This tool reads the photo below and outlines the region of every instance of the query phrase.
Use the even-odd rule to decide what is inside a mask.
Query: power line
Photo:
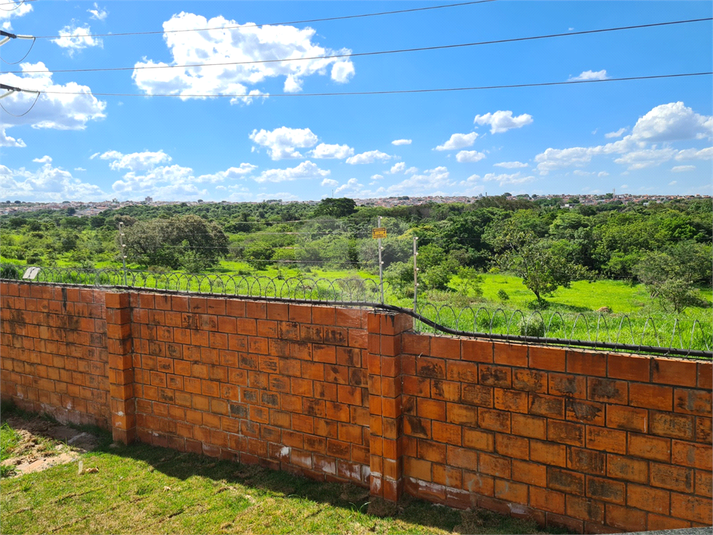
[[[262,24],[254,23],[242,25],[230,25],[218,27],[196,28],[169,30],[96,34],[90,34],[84,35],[81,37],[103,37],[126,36],[152,35],[189,32],[220,30],[229,30],[257,27],[271,26],[293,24],[303,24],[317,22],[324,22],[381,16],[426,11],[494,2],[495,0],[476,0],[473,1],[417,8],[361,14],[322,18],[280,22],[264,23]],[[60,35],[51,35],[47,36],[38,36],[37,39],[54,39],[64,37]]]
[[[336,54],[320,56],[243,61],[235,61],[170,65],[162,64],[139,66],[73,69],[41,70],[7,71],[14,74],[45,73],[61,73],[127,71],[153,70],[160,69],[217,67],[276,63],[360,57],[441,50],[539,40],[631,30],[712,21],[713,17],[672,21],[597,29],[580,31],[503,39],[423,47],[365,52]]]
[[[77,95],[89,95],[108,97],[154,97],[203,98],[236,98],[251,97],[255,98],[290,97],[356,96],[398,94],[408,94],[471,91],[535,87],[588,84],[643,80],[678,78],[712,75],[712,71],[699,72],[612,78],[597,80],[571,80],[555,82],[547,82],[478,86],[447,88],[368,91],[346,92],[312,93],[283,93],[252,95],[247,93],[241,94],[152,94],[130,93],[104,93],[90,92],[48,91],[41,91],[48,94]]]

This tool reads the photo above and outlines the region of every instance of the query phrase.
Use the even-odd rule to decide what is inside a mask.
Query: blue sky
[[[144,68],[150,66],[310,57],[462,43],[707,17],[713,14],[711,2],[498,1],[437,10],[346,20],[157,35],[92,37],[96,34],[201,28],[312,19],[432,6],[433,2],[289,2],[38,1],[18,6],[0,5],[0,22],[5,30],[23,34],[63,37],[39,39],[20,65],[2,64],[0,84],[46,91],[23,118],[0,112],[0,198],[36,201],[127,199],[246,201],[267,199],[314,200],[329,196],[368,197],[521,193],[538,194],[560,193],[711,194],[713,121],[711,76],[574,85],[401,95],[270,97],[266,95],[464,87],[712,71],[712,22],[445,50],[375,56],[191,68]],[[35,95],[15,93],[0,101],[7,111],[19,116],[30,108]],[[11,41],[0,49],[5,62],[20,60],[30,46],[28,41]],[[52,72],[56,70],[130,67],[114,72]],[[250,97],[194,98],[204,94],[254,95]]]

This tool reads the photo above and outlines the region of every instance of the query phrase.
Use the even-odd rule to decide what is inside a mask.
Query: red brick
[[[564,349],[538,346],[530,346],[529,367],[540,370],[555,371],[562,372],[566,370],[566,352]]]
[[[469,448],[481,451],[494,451],[494,438],[493,433],[482,431],[477,429],[463,428],[463,446]]]
[[[648,482],[648,462],[627,457],[609,454],[607,461],[607,476],[610,477],[635,482],[644,483]]]
[[[713,494],[713,488],[712,474],[709,472],[705,472],[701,470],[695,470],[695,492],[697,495],[709,497],[710,498]]]
[[[479,458],[478,468],[479,472],[490,475],[506,479],[511,479],[511,459],[495,455],[484,453],[480,453],[478,458]],[[470,466],[466,466],[463,468],[474,468],[476,464],[472,464]]]
[[[627,488],[627,505],[662,515],[669,515],[670,505],[670,494],[668,491],[651,488],[650,486],[644,486],[629,484]]]
[[[475,494],[483,496],[492,496],[494,492],[494,480],[492,476],[472,472],[464,471],[463,476],[463,489]]]
[[[548,511],[559,514],[564,514],[565,510],[565,496],[563,493],[538,487],[530,487],[530,505],[539,510]]]
[[[479,367],[479,383],[483,385],[500,387],[503,388],[511,388],[511,368],[499,366],[493,366],[481,364]]]
[[[548,440],[557,443],[563,443],[578,446],[584,446],[584,426],[576,423],[551,420],[548,423]]]
[[[648,382],[650,378],[650,366],[651,358],[633,355],[611,354],[608,357],[608,377],[615,379],[620,379],[644,382]]]
[[[647,433],[648,423],[648,410],[614,405],[610,405],[607,409],[607,427],[643,433]]]
[[[530,440],[530,460],[544,464],[564,467],[566,464],[566,446],[549,442],[544,442],[537,440]]]
[[[586,448],[615,453],[626,454],[626,432],[617,430],[613,430],[599,427],[587,426],[586,431]]]
[[[547,486],[552,489],[561,491],[569,494],[584,495],[584,475],[554,467],[548,467],[547,472]]]
[[[700,388],[705,389],[710,391],[713,387],[713,363],[709,362],[698,362],[698,379],[697,386]]]
[[[465,382],[473,384],[477,383],[478,379],[477,365],[471,362],[455,361],[446,361],[446,376],[448,380]]]
[[[461,425],[468,425],[472,427],[477,427],[478,423],[478,415],[477,408],[458,404],[448,403],[447,406],[447,421],[452,424]]]
[[[588,497],[595,498],[604,501],[613,503],[624,504],[626,499],[626,495],[625,491],[626,487],[625,483],[602,478],[588,476],[586,479],[586,493]]]
[[[657,383],[664,384],[695,387],[697,382],[697,367],[695,361],[684,361],[662,358],[655,358],[652,364],[653,376],[653,381]]]
[[[543,418],[521,414],[511,414],[511,423],[512,433],[517,435],[526,436],[531,438],[546,439],[546,434],[547,420]]]
[[[494,497],[506,501],[510,503],[526,505],[528,504],[528,487],[527,485],[500,479],[496,479],[494,489]]]
[[[431,378],[442,379],[446,376],[445,372],[446,364],[444,360],[424,357],[416,359],[416,374],[421,377],[426,377]],[[432,340],[435,344],[436,339]]]
[[[671,413],[650,411],[650,416],[649,431],[651,434],[674,438],[693,440],[695,434],[695,421],[693,416],[672,414]]]
[[[404,476],[409,477],[414,477],[421,480],[430,482],[432,479],[432,463],[428,461],[407,457],[404,460]]]
[[[611,504],[607,504],[606,511],[607,524],[628,531],[643,531],[646,527],[646,513],[637,509],[633,509],[629,507],[622,507],[618,505]]]
[[[672,447],[672,462],[675,464],[693,467],[709,471],[713,470],[713,453],[711,445],[705,444],[698,444],[673,440]]]
[[[628,451],[629,455],[648,459],[668,462],[671,458],[671,440],[667,438],[655,437],[644,435],[638,435],[633,433],[629,433],[629,447]]]
[[[494,354],[494,363],[502,365],[511,366],[528,367],[528,346],[524,345],[495,343],[493,344]]]
[[[572,517],[596,523],[603,523],[604,519],[604,504],[588,498],[567,495],[566,500],[566,514]]]
[[[526,369],[514,369],[512,376],[512,388],[523,391],[545,393],[547,392],[547,373],[538,371]]]
[[[581,423],[604,426],[605,424],[605,405],[601,403],[582,401],[583,400],[565,399],[565,409],[566,419],[570,421],[575,421]]]
[[[676,388],[674,392],[674,408],[675,412],[690,414],[695,414],[703,416],[711,416],[711,399],[712,395],[711,391],[704,391],[700,390]]]
[[[649,513],[647,516],[647,530],[652,531],[678,529],[691,527],[691,522],[679,519],[674,519],[667,515],[666,516]]]
[[[605,377],[607,372],[607,355],[602,353],[572,351],[567,350],[567,361],[566,372],[571,373]]]
[[[506,411],[518,413],[528,413],[529,404],[528,393],[496,388],[494,390],[494,404],[495,408]]]
[[[553,418],[564,419],[565,415],[564,407],[565,403],[563,398],[552,396],[547,396],[530,393],[530,414]]]
[[[650,482],[652,486],[685,492],[693,492],[694,486],[694,473],[693,469],[670,465],[651,462],[651,477]]]
[[[642,383],[630,383],[629,388],[629,404],[637,407],[641,407],[649,409],[656,409],[666,411],[671,411],[673,404],[673,390],[671,387]]]
[[[506,411],[493,410],[481,408],[478,411],[478,426],[485,429],[507,433],[511,432],[511,419],[510,421],[511,414]]]
[[[512,476],[514,480],[532,485],[545,487],[547,483],[546,474],[546,466],[525,461],[514,459],[512,462]]]
[[[461,344],[462,359],[468,361],[474,362],[491,363],[493,362],[493,343],[479,340],[462,340]]]
[[[675,493],[671,493],[671,516],[695,522],[709,526],[713,523],[711,503],[710,499]]]
[[[501,455],[509,457],[527,460],[529,457],[529,439],[512,435],[497,433],[495,436],[495,450]]]
[[[461,353],[461,341],[458,339],[439,336],[435,336],[431,338],[430,348],[430,355],[437,358],[459,360]],[[445,375],[440,376],[444,377]]]
[[[567,468],[577,471],[592,474],[605,475],[606,458],[605,454],[601,452],[574,447],[568,448],[567,463]]]

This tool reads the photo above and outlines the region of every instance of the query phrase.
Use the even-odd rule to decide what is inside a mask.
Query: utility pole
[[[414,275],[414,302],[413,309],[414,313],[417,313],[417,297],[418,279],[417,254],[418,256],[417,247],[417,243],[418,237],[414,235],[413,240],[413,253]]]
[[[378,250],[379,272],[380,287],[381,299],[381,304],[384,304],[384,298],[383,275],[382,247],[382,239],[378,237]],[[382,217],[378,215],[378,220],[377,227],[381,229],[381,221]]]
[[[119,222],[120,244],[120,253],[122,261],[123,266],[123,270],[124,286],[128,286],[127,279],[126,257],[125,250],[126,245],[124,242],[124,233],[123,229],[124,225],[123,222]]]

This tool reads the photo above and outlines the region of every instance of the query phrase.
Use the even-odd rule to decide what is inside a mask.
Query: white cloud
[[[387,161],[393,157],[378,150],[373,150],[358,154],[347,159],[346,163],[351,165],[366,164],[374,163],[376,161]]]
[[[519,172],[512,174],[508,174],[504,173],[502,174],[488,173],[481,179],[485,182],[497,182],[501,186],[508,184],[521,184],[533,181],[535,176],[530,175],[524,176]]]
[[[398,146],[407,145],[411,145],[413,140],[409,139],[398,139],[393,141],[392,140],[392,145]]]
[[[76,171],[85,172],[86,170],[86,169],[81,167],[77,167],[73,169]]]
[[[380,174],[375,174],[370,177],[373,180],[379,180],[384,178],[384,176]]]
[[[494,164],[493,165],[497,167],[507,168],[508,169],[519,168],[523,168],[528,167],[528,164],[517,161],[513,161],[509,162],[501,162]]]
[[[447,188],[456,185],[454,181],[450,180],[450,174],[447,168],[442,165],[433,169],[425,170],[423,174],[415,174],[399,183],[388,187],[385,192],[390,195],[400,195],[402,194],[415,195],[436,194],[443,193],[442,188]]]
[[[391,169],[387,173],[391,174],[395,174],[400,173],[405,171],[406,167],[406,166],[405,162],[399,162],[395,164],[391,167]]]
[[[567,81],[576,81],[599,80],[604,80],[608,79],[606,70],[595,71],[587,70],[589,71],[584,71],[579,75],[575,77],[570,77]]]
[[[320,183],[321,186],[326,187],[335,187],[339,184],[337,180],[326,178]]]
[[[281,169],[270,169],[262,172],[254,181],[261,183],[269,182],[274,183],[297,180],[298,179],[307,179],[314,178],[318,179],[327,177],[331,172],[328,170],[322,170],[317,165],[310,161],[306,161],[293,168]]]
[[[460,149],[472,146],[479,135],[477,132],[471,132],[473,133],[466,134],[456,133],[451,136],[450,139],[443,144],[436,147],[435,150],[439,151],[454,150]]]
[[[15,17],[16,18],[21,17],[31,12],[34,9],[30,3],[24,2],[16,8],[0,8],[0,21]]]
[[[608,176],[609,176],[609,173],[605,171],[600,171],[602,172],[597,173],[597,176],[601,178]]]
[[[86,11],[91,14],[91,18],[96,20],[103,21],[107,19],[108,13],[107,9],[100,8],[96,2],[94,2],[94,8]]]
[[[38,158],[33,159],[32,161],[36,163],[42,163],[42,164],[46,163],[50,163],[52,162],[52,158],[50,156],[46,155],[44,157]]]
[[[354,149],[345,144],[346,145],[320,143],[308,154],[312,157],[318,159],[343,159],[353,155]]]
[[[672,141],[692,139],[700,139],[713,136],[713,116],[705,116],[695,113],[691,108],[687,107],[681,102],[674,102],[657,106],[639,119],[633,129],[632,134],[635,139],[650,142]]]
[[[318,138],[309,128],[299,129],[288,128],[283,126],[272,131],[260,130],[253,130],[249,137],[254,143],[267,148],[269,154],[272,160],[303,158],[302,154],[296,149],[301,148],[308,148],[313,146],[317,143]]]
[[[605,134],[605,138],[609,139],[614,138],[618,138],[622,136],[627,130],[627,127],[623,127],[618,130],[614,132],[607,133]]]
[[[26,147],[25,142],[21,139],[16,139],[12,137],[7,135],[4,128],[0,128],[0,147],[9,147],[22,148]]]
[[[149,195],[158,200],[189,200],[208,196],[208,190],[200,190],[194,185],[195,180],[192,169],[178,165],[156,167],[141,174],[131,171],[125,174],[122,179],[115,181],[112,186],[115,195],[121,198],[137,199]]]
[[[90,26],[86,25],[81,27],[71,26],[66,26],[57,33],[61,37],[50,40],[62,48],[67,49],[68,54],[72,56],[75,51],[93,47],[103,47],[102,40],[91,35],[91,31]]]
[[[626,153],[614,160],[617,163],[627,165],[627,170],[636,170],[660,165],[660,164],[670,160],[677,152],[671,148],[656,149],[658,148],[651,148],[649,149],[637,150]]]
[[[687,149],[679,151],[675,158],[678,161],[695,159],[706,160],[713,160],[713,147],[708,147],[700,150],[694,149]]]
[[[239,167],[231,167],[224,171],[220,171],[216,173],[203,175],[199,176],[194,182],[199,183],[220,183],[226,180],[237,180],[244,179],[258,167],[248,163],[241,163]]]
[[[104,119],[106,103],[93,96],[89,87],[70,82],[64,85],[52,83],[52,75],[43,63],[34,64],[23,62],[20,66],[23,71],[40,71],[19,76],[11,73],[0,74],[0,83],[33,91],[43,91],[31,112],[21,117],[14,117],[7,114],[3,117],[3,128],[29,124],[34,128],[46,128],[64,130],[83,130],[89,121]],[[35,101],[37,95],[25,92],[10,96],[3,100],[3,104],[8,111],[19,114],[28,110]],[[66,92],[60,95],[56,92]]]
[[[246,94],[249,86],[254,86],[274,77],[285,77],[283,90],[287,92],[300,92],[304,78],[314,75],[326,75],[329,70],[331,80],[337,83],[346,83],[354,76],[354,67],[349,58],[315,59],[282,62],[254,63],[279,58],[299,59],[338,54],[351,54],[349,49],[334,50],[321,47],[313,42],[317,30],[308,27],[301,29],[288,25],[256,26],[249,22],[242,26],[235,21],[219,16],[208,20],[203,16],[182,12],[162,24],[165,31],[195,28],[238,26],[234,31],[218,29],[201,32],[177,32],[164,34],[164,39],[172,58],[171,63],[155,62],[146,58],[135,64],[133,79],[138,87],[147,94],[165,93],[179,95],[184,99],[195,98],[190,94]],[[145,69],[159,65],[173,65],[207,63],[227,63],[244,62],[239,64],[192,68],[177,68]],[[234,98],[231,103],[242,101],[247,103],[251,100]],[[261,94],[259,90],[253,90],[257,96]]]
[[[678,173],[683,172],[688,172],[693,171],[697,168],[696,167],[695,165],[683,165],[679,166],[674,166],[670,171]],[[675,180],[673,183],[675,184]]]
[[[107,196],[98,186],[86,183],[73,177],[71,173],[59,167],[55,167],[48,161],[41,166],[37,171],[29,171],[23,167],[19,169],[11,169],[0,164],[0,189],[6,197],[27,201],[53,201],[74,200],[97,201],[104,200]]]
[[[348,192],[358,193],[362,186],[356,178],[351,178],[346,183],[339,187],[335,191],[335,195],[337,195]]]
[[[490,133],[503,133],[511,129],[520,128],[533,122],[532,116],[528,114],[523,114],[513,117],[513,112],[508,110],[499,110],[493,113],[489,113],[482,115],[476,115],[474,119],[474,124],[483,125],[487,124],[491,126]]]
[[[127,154],[123,154],[117,151],[107,151],[99,156],[100,159],[110,161],[110,168],[117,171],[123,169],[127,169],[131,171],[142,171],[154,168],[158,164],[170,162],[172,158],[161,150],[154,152],[146,151]],[[89,159],[93,159],[94,155]]]
[[[460,163],[472,163],[477,162],[487,157],[485,154],[477,151],[464,151],[459,152],[456,156],[456,160]]]

